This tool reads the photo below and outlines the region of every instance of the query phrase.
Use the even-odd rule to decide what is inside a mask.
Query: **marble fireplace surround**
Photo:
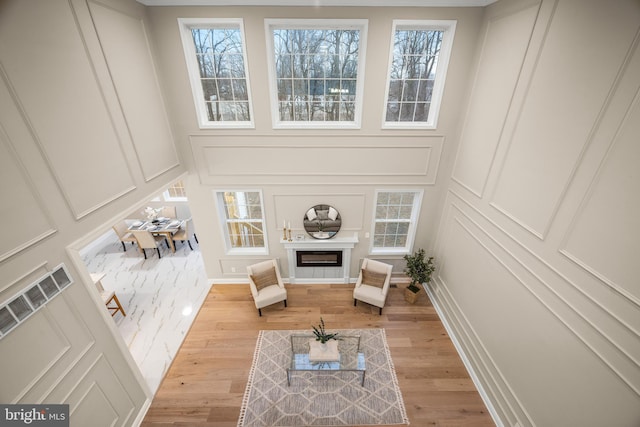
[[[350,274],[351,252],[358,242],[357,233],[350,237],[343,237],[337,236],[333,238],[325,240],[321,240],[310,238],[290,241],[286,240],[280,240],[287,252],[289,269],[289,283],[307,284],[318,283],[350,283]],[[296,251],[300,251],[327,250],[342,250],[342,267],[297,267]],[[337,270],[337,277],[323,277],[322,273],[319,277],[301,277],[303,272],[307,272],[312,271],[321,273],[331,271],[334,275]]]

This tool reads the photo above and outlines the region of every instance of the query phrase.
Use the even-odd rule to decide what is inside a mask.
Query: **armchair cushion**
[[[387,273],[381,273],[373,271],[366,269],[362,269],[362,284],[382,289],[384,286],[387,277]]]
[[[259,291],[264,288],[271,285],[278,285],[278,280],[276,272],[275,267],[271,267],[271,268],[263,271],[257,272],[254,274],[250,275],[252,280],[255,284],[257,290]]]

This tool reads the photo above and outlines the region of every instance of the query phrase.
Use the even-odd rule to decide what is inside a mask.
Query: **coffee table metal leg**
[[[291,373],[290,369],[285,370],[287,371],[287,378],[288,386],[290,386],[290,379]]]
[[[362,377],[361,386],[364,386],[365,377],[366,373],[367,372],[363,370],[362,373]]]

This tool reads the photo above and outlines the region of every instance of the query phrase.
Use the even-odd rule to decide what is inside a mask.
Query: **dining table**
[[[174,242],[171,236],[175,233],[183,226],[185,220],[180,220],[168,218],[159,218],[155,220],[134,220],[130,225],[128,229],[131,231],[140,230],[145,230],[156,235],[163,235],[166,239],[172,252],[176,251]]]

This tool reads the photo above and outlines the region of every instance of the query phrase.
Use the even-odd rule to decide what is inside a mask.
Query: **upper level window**
[[[414,191],[376,191],[376,199],[373,229],[373,235],[371,253],[399,254],[410,253],[414,241],[421,204],[422,191]]]
[[[445,83],[445,78],[456,25],[455,21],[413,21],[395,20],[393,24],[393,38],[392,42],[384,114],[384,128],[435,128]]]
[[[183,181],[179,180],[169,187],[163,193],[163,197],[165,201],[188,201],[185,187]]]
[[[179,22],[185,56],[200,128],[239,127],[253,127],[253,117],[250,96],[250,90],[244,41],[243,23],[241,19],[190,19],[180,18]]]
[[[272,111],[275,127],[337,128],[342,127],[359,128],[362,105],[363,68],[367,25],[367,20],[266,20],[266,27],[269,52]]]
[[[267,252],[264,212],[260,191],[222,191],[217,193],[218,205],[220,209],[220,218],[223,225],[227,249],[227,253],[250,254],[266,254]]]

